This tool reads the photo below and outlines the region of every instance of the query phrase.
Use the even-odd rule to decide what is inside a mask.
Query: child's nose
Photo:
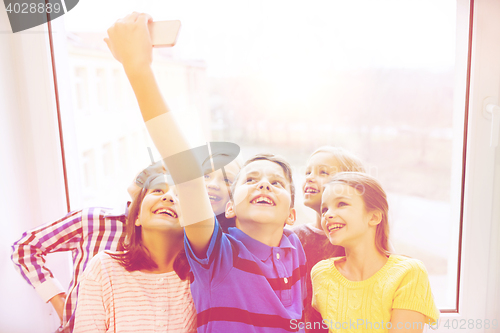
[[[259,189],[264,189],[270,191],[271,187],[269,182],[266,180],[262,180],[259,184]]]
[[[216,189],[217,190],[219,189],[219,185],[216,179],[211,179],[207,184],[208,188]]]
[[[334,216],[333,212],[331,212],[333,211],[329,209],[325,214],[324,212],[324,216],[327,221],[329,220],[327,219],[332,219]]]
[[[170,191],[166,193],[162,196],[161,200],[164,202],[169,202],[174,203],[174,194]]]

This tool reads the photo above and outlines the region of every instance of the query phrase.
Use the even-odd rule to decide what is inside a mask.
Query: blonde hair
[[[389,209],[386,194],[378,180],[368,174],[359,172],[342,172],[335,175],[325,186],[327,186],[338,183],[347,185],[357,190],[361,196],[365,205],[366,210],[369,211],[377,210],[381,212],[381,222],[376,226],[375,244],[380,253],[389,256],[391,253],[389,246],[389,233],[388,210]]]
[[[336,170],[336,172],[360,172],[364,173],[366,172],[362,162],[356,155],[352,153],[348,150],[341,147],[326,146],[322,146],[314,151],[309,158],[318,153],[322,152],[331,154],[338,162],[341,170]]]

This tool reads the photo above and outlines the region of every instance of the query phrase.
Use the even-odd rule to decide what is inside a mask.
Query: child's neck
[[[346,255],[346,259],[337,263],[336,267],[348,280],[355,281],[363,281],[369,278],[379,271],[387,262],[388,258],[377,250],[374,242],[367,241],[358,243],[355,247],[345,247]]]
[[[316,220],[314,224],[314,226],[318,229],[322,230],[321,220],[321,216],[317,211],[316,216]]]
[[[243,222],[236,219],[236,227],[252,238],[262,243],[272,247],[276,247],[280,244],[283,233],[283,227],[275,223],[269,224],[256,223],[252,221],[248,222]]]
[[[158,267],[147,271],[147,272],[156,274],[170,272],[174,270],[173,267],[174,262],[178,254],[183,248],[183,237],[173,237],[167,233],[159,232],[144,232],[143,229],[142,238],[143,244],[148,250],[152,260],[156,263]]]

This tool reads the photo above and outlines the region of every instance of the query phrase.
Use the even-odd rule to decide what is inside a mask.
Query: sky
[[[447,70],[455,66],[456,2],[451,0],[352,0],[348,1],[328,0],[299,1],[269,0],[236,1],[220,0],[205,1],[195,0],[176,1],[166,0],[80,0],[77,6],[63,17],[67,30],[77,32],[87,31],[104,32],[118,19],[133,11],[146,12],[152,15],[154,20],[179,19],[182,25],[175,51],[181,58],[206,60],[209,76],[231,76],[264,73],[271,78],[283,78],[284,85],[294,76],[289,73],[295,73],[302,78],[326,71],[370,67],[423,68],[436,71]]]

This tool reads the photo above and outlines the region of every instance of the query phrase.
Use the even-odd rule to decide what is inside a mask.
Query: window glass
[[[103,68],[98,68],[96,71],[96,89],[97,105],[99,109],[106,111],[107,107],[107,96],[108,98],[107,89],[107,77],[106,72]]]
[[[87,73],[86,68],[76,67],[75,70],[74,81],[75,93],[76,109],[80,110],[84,110],[88,102],[88,84]]]
[[[229,141],[239,144],[244,158],[260,152],[271,152],[284,155],[293,165],[297,191],[298,224],[312,222],[316,216],[313,211],[303,206],[301,190],[308,156],[322,144],[348,148],[366,162],[369,172],[380,180],[388,194],[390,203],[391,241],[396,252],[422,260],[428,269],[434,295],[440,309],[455,309],[456,298],[460,202],[454,199],[461,189],[461,163],[451,163],[461,160],[464,104],[456,103],[458,93],[463,98],[465,90],[456,91],[459,69],[466,67],[466,63],[456,63],[456,25],[468,26],[468,22],[456,22],[456,2],[452,0],[429,0],[277,1],[190,1],[170,3],[150,1],[85,0],[65,15],[67,43],[75,113],[76,147],[80,154],[81,178],[69,181],[84,183],[84,205],[114,205],[128,198],[125,189],[139,171],[152,161],[147,147],[152,148],[154,161],[159,159],[142,122],[133,93],[118,62],[114,60],[103,41],[107,29],[117,19],[133,11],[151,12],[155,20],[180,19],[182,26],[177,45],[173,48],[155,50],[153,67],[165,98],[193,145],[201,145],[208,141]]]

